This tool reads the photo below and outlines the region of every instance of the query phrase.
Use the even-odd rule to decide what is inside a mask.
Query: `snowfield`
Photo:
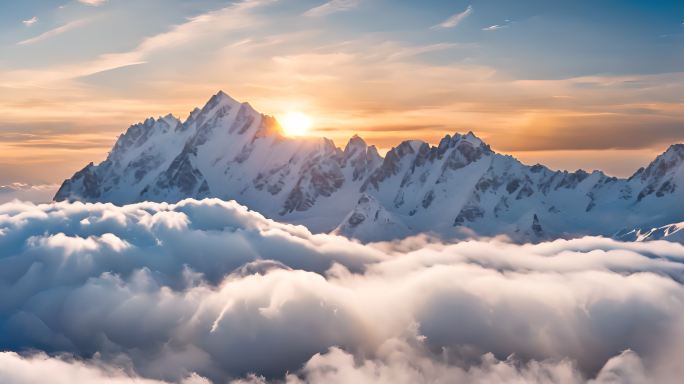
[[[684,375],[682,338],[684,334],[684,245],[668,241],[624,242],[598,236],[518,245],[501,236],[448,244],[426,234],[397,241],[365,244],[340,236],[311,233],[306,227],[272,221],[232,201],[186,199],[175,204],[146,202],[126,205],[71,203],[34,204],[14,202],[0,206],[0,351],[0,383],[69,382],[157,383],[162,382],[207,383],[283,381],[325,383],[483,383],[506,382],[545,383],[679,383]]]

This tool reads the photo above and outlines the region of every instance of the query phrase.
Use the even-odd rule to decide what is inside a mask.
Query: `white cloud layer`
[[[335,236],[310,234],[304,227],[275,223],[232,202],[187,200],[177,204],[143,203],[121,207],[106,204],[65,203],[38,205],[14,202],[0,206],[0,350],[10,351],[0,354],[0,382],[30,383],[38,369],[56,382],[81,382],[151,380],[166,382],[263,382],[267,380],[331,383],[494,382],[551,383],[676,382],[684,373],[680,361],[684,351],[679,341],[684,335],[684,246],[669,242],[623,243],[601,237],[516,246],[494,239],[445,245],[423,237],[366,246]]]
[[[86,383],[91,384],[163,384],[159,381],[142,379],[119,368],[112,368],[105,365],[89,364],[71,359],[51,358],[42,353],[27,357],[23,357],[13,352],[0,352],[0,382],[7,384],[30,384],[46,382],[49,377],[49,383],[56,384]]]

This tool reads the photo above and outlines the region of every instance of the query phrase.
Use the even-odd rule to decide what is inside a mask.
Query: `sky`
[[[57,184],[88,163],[102,161],[119,134],[134,122],[171,113],[184,119],[194,107],[203,105],[219,89],[263,112],[278,117],[297,110],[310,116],[315,127],[310,134],[329,137],[341,146],[355,133],[384,151],[406,139],[420,139],[435,143],[446,134],[473,131],[496,150],[514,155],[525,163],[542,163],[556,169],[602,169],[613,175],[628,176],[675,142],[684,142],[684,1],[500,0],[480,1],[336,0],[54,0],[28,1],[9,0],[0,2],[0,185]]]

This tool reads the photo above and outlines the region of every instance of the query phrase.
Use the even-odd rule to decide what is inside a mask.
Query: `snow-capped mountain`
[[[676,223],[653,228],[637,228],[630,231],[625,231],[617,234],[615,237],[620,240],[627,241],[642,241],[663,240],[684,243],[684,222]]]
[[[381,158],[376,149],[355,135],[342,150],[325,138],[285,138],[274,118],[257,113],[248,103],[240,103],[220,91],[201,109],[195,109],[184,122],[170,115],[132,126],[120,137],[106,160],[98,165],[90,164],[63,183],[54,200],[106,201],[121,204],[145,200],[174,202],[187,197],[233,199],[273,219],[305,225],[314,232],[334,232],[366,241],[385,240],[425,232],[447,237],[506,234],[515,239],[530,240],[586,234],[613,235],[627,228],[656,227],[684,220],[684,144],[675,145],[627,180],[610,177],[602,173],[553,171],[541,165],[528,166],[509,156],[496,153],[473,134],[445,136],[436,147],[417,140],[403,142]]]
[[[156,201],[177,201],[187,197],[217,197],[228,200],[233,199],[272,218],[305,224],[316,231],[332,230],[356,204],[360,187],[370,174],[382,161],[376,149],[357,137],[351,139],[344,150],[337,148],[332,141],[322,138],[289,139],[281,135],[276,119],[258,113],[247,103],[240,103],[220,91],[201,109],[195,109],[184,122],[170,115],[131,126],[118,140],[106,160],[98,165],[90,164],[63,183],[54,200],[106,201],[121,204],[147,200]]]

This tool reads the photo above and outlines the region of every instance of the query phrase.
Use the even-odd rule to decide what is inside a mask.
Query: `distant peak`
[[[370,145],[368,148],[368,154],[372,157],[382,160],[382,158],[379,153],[376,146],[374,145]]]
[[[665,152],[665,154],[671,153],[675,154],[684,155],[684,143],[677,143],[679,144],[674,144],[669,147]]]
[[[232,99],[229,95],[222,90],[219,90],[216,94],[215,96],[219,98],[228,98]]]
[[[663,161],[670,163],[679,163],[684,161],[684,144],[674,144],[669,146],[667,150],[657,157],[654,162]]]
[[[213,95],[207,104],[204,109],[208,108],[212,108],[219,104],[228,105],[235,105],[240,104],[238,101],[222,91],[219,91],[217,94]]]
[[[344,150],[346,154],[347,153],[358,148],[364,149],[367,147],[367,143],[359,136],[355,134],[351,137],[346,146]]]
[[[175,122],[180,120],[171,113],[170,113],[164,116],[159,118],[158,120],[164,120],[168,121],[170,120]]]
[[[464,140],[471,143],[475,145],[479,145],[485,143],[471,131],[470,131],[462,137],[463,139]]]
[[[190,121],[197,117],[201,112],[201,109],[197,107],[195,107],[189,114],[186,120]]]
[[[675,169],[679,169],[684,163],[684,144],[672,144],[667,150],[658,156],[645,168],[641,168],[629,178],[631,180],[638,176],[643,180],[653,177],[658,178]]]

